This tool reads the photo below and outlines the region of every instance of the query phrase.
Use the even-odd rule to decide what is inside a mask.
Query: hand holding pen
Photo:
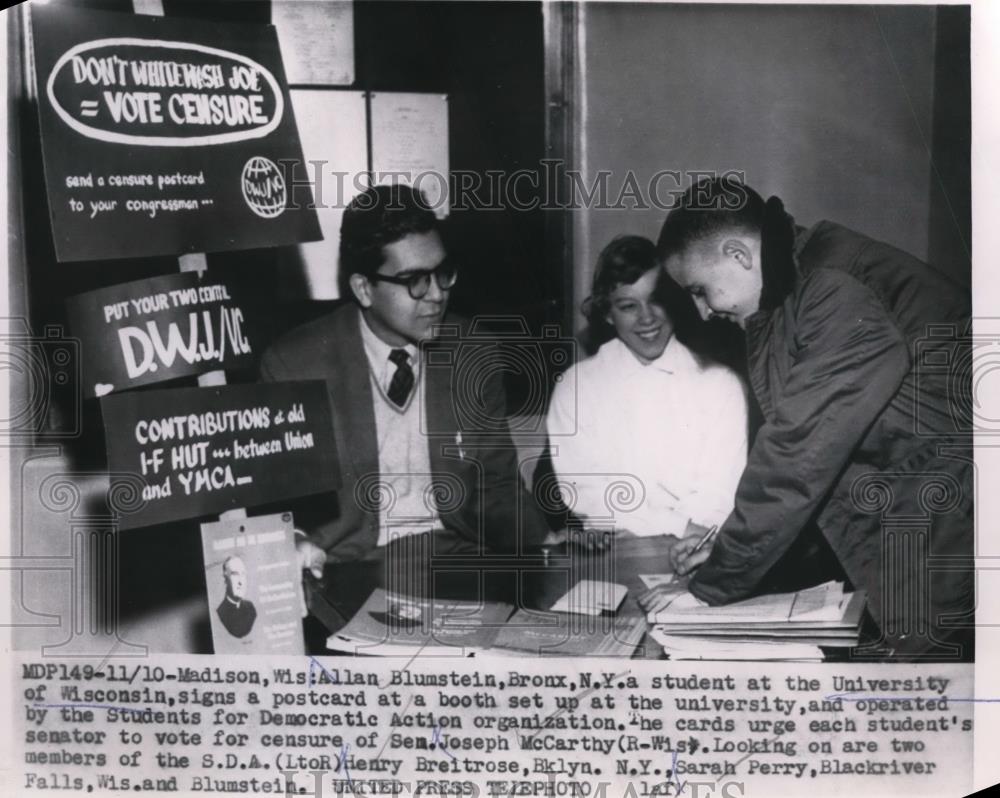
[[[711,548],[708,544],[713,541],[718,532],[718,525],[712,525],[700,538],[690,537],[683,538],[673,549],[670,556],[672,566],[675,574],[679,576],[685,576],[703,563],[710,556]]]
[[[676,577],[684,577],[708,558],[711,548],[708,544],[713,540],[718,531],[718,526],[714,525],[701,535],[690,534],[675,543],[670,553],[671,566]],[[654,587],[640,594],[637,598],[640,607],[648,613],[656,613],[670,606],[680,606],[678,602],[687,606],[695,606],[704,604],[687,591],[687,583],[682,579],[675,578],[673,582]]]

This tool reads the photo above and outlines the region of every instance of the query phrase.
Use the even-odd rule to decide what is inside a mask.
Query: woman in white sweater
[[[674,319],[685,317],[690,301],[678,286],[662,276],[652,241],[638,236],[620,236],[601,252],[593,282],[593,293],[583,308],[592,326],[613,336],[594,355],[572,366],[554,390],[547,418],[552,460],[562,499],[583,528],[642,536],[703,534],[712,525],[722,523],[733,508],[736,488],[747,457],[747,409],[745,388],[740,378],[727,367],[701,359],[675,336]]]

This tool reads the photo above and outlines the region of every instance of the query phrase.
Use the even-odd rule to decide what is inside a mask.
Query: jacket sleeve
[[[283,360],[276,350],[272,347],[265,351],[258,366],[258,374],[259,382],[265,383],[281,381],[288,378],[288,370]]]
[[[332,492],[295,498],[281,503],[282,510],[292,508],[296,531],[303,534],[319,547],[329,552],[338,538],[343,536],[338,493]],[[294,370],[288,366],[278,349],[271,347],[263,355],[258,367],[258,381],[264,383],[295,380],[297,376]]]
[[[828,496],[856,446],[902,384],[911,364],[905,339],[871,290],[845,273],[821,269],[805,277],[794,311],[795,353],[772,413],[758,432],[737,491],[735,508],[724,525],[709,558],[690,581],[690,590],[696,597],[714,605],[745,598],[794,540]]]
[[[520,476],[518,452],[510,436],[508,425],[504,424],[502,429],[492,429],[487,435],[483,435],[477,448],[477,456],[483,468],[482,501],[486,531],[486,544],[495,551],[512,552],[541,544],[548,530],[545,519],[535,502],[524,486]],[[502,380],[502,370],[497,368],[487,377],[488,385],[482,393],[483,417],[489,419],[507,418],[507,402]]]

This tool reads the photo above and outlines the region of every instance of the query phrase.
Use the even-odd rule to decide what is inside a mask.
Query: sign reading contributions
[[[146,481],[141,509],[121,517],[122,530],[219,513],[237,507],[248,507],[336,489],[340,483],[330,410],[325,384],[321,381],[309,381],[126,392],[105,397],[101,401],[110,471],[139,473]]]
[[[57,257],[64,261],[160,255],[273,246],[319,239],[320,231],[308,186],[288,186],[283,163],[301,161],[302,155],[274,27],[86,11],[61,6],[32,8],[33,39],[44,166]]]

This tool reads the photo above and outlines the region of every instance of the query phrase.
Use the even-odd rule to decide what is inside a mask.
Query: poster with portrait
[[[290,185],[285,166],[303,159],[274,27],[34,6],[31,16],[43,159],[54,244],[59,262],[246,249],[318,240],[321,236],[309,185]]]
[[[301,618],[302,598],[301,573],[298,569],[291,512],[243,519],[225,520],[201,525],[208,607],[215,654],[303,654],[304,648]]]

